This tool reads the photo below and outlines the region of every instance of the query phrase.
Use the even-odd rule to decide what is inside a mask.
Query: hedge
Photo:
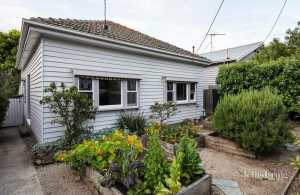
[[[300,95],[300,57],[292,57],[288,58],[281,58],[275,61],[271,61],[267,63],[260,64],[256,61],[246,61],[228,65],[224,65],[220,67],[219,73],[217,79],[217,83],[220,84],[221,89],[222,93],[227,94],[238,94],[244,90],[251,89],[262,89],[266,87],[269,87],[273,89],[276,89],[278,94],[282,95],[284,103],[290,113],[296,112],[296,103]]]
[[[225,95],[223,99],[219,103],[216,108],[214,115],[213,122],[214,127],[218,133],[222,136],[233,140],[240,144],[242,148],[256,153],[257,154],[263,154],[271,151],[275,148],[285,143],[290,137],[290,135],[287,124],[286,109],[282,102],[281,96],[275,94],[269,89],[265,89],[261,91],[251,90],[242,92],[238,95]]]

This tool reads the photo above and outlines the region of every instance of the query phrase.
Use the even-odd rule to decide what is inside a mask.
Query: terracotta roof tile
[[[132,29],[120,24],[110,21],[106,21],[109,28],[108,31],[104,29],[104,20],[85,20],[69,19],[65,19],[57,18],[59,19],[49,18],[44,18],[38,17],[36,18],[30,18],[30,20],[36,22],[54,26],[73,30],[104,37],[139,45],[162,50],[178,54],[199,58],[203,58],[186,50],[180,48],[166,42],[157,39]]]

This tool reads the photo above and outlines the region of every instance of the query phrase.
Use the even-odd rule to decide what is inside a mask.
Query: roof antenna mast
[[[213,48],[213,37],[216,36],[223,35],[227,35],[223,33],[209,33],[206,35],[210,36],[210,44],[211,48],[210,52],[212,52]]]
[[[106,0],[104,0],[104,23],[103,28],[104,30],[108,30],[109,28],[107,24],[107,4]]]
[[[104,0],[104,23],[106,26],[106,8],[107,10],[106,5],[106,0]]]

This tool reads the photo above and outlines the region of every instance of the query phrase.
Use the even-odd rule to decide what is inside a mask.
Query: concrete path
[[[19,136],[17,128],[5,128],[0,130],[0,195],[43,195],[42,189],[39,181],[37,175],[36,171],[31,162],[30,153],[27,149],[25,144]]]

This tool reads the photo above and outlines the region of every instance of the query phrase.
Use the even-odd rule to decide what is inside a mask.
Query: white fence
[[[5,120],[3,123],[2,127],[5,127],[18,126],[23,124],[23,108],[24,110],[23,102],[23,98],[22,96],[18,96],[16,97],[10,98],[9,101],[10,101],[8,110],[7,111]]]

